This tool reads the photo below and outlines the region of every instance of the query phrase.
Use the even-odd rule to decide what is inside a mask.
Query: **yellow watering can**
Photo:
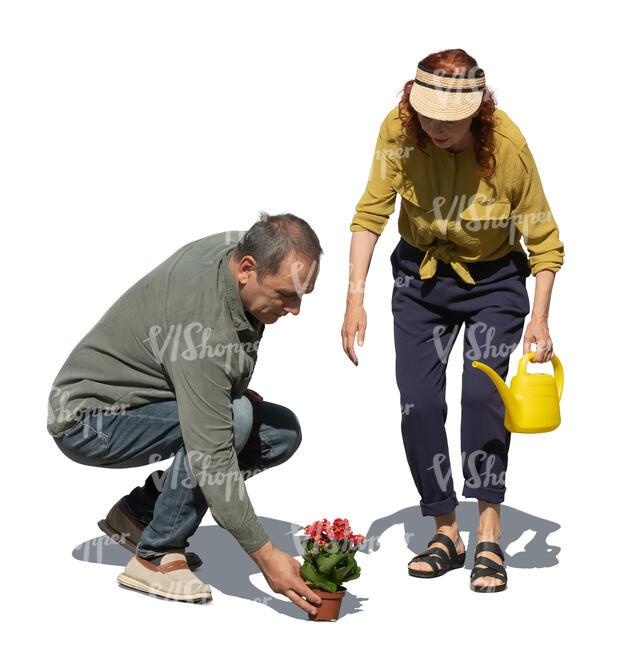
[[[561,422],[559,404],[562,395],[563,385],[563,369],[558,357],[554,355],[551,360],[554,371],[554,376],[542,373],[527,373],[527,367],[528,361],[535,356],[535,352],[530,352],[522,357],[519,362],[517,375],[513,377],[509,389],[496,371],[481,362],[473,361],[472,366],[482,370],[491,378],[499,392],[506,408],[504,424],[508,431],[522,433],[539,433],[551,431],[557,428]]]

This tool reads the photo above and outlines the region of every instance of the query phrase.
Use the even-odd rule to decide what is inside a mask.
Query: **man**
[[[302,581],[296,559],[274,547],[253,509],[243,483],[248,476],[288,460],[300,444],[301,432],[296,416],[287,408],[267,402],[247,389],[257,357],[258,346],[265,327],[288,313],[298,314],[303,295],[314,290],[322,250],[316,234],[305,221],[290,214],[270,216],[265,213],[238,241],[238,234],[220,233],[184,245],[125,292],[76,346],[59,373],[50,392],[48,430],[63,453],[76,462],[99,467],[135,467],[175,456],[166,474],[157,472],[119,501],[99,524],[101,529],[135,554],[117,581],[130,588],[178,600],[203,601],[211,599],[211,589],[191,572],[202,563],[197,554],[184,552],[208,507],[217,523],[230,532],[260,568],[273,591],[283,594],[310,613],[321,601]]]

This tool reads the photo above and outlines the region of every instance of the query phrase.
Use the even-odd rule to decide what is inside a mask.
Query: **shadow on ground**
[[[506,552],[505,564],[509,567],[520,568],[543,568],[558,565],[557,556],[561,548],[547,543],[547,537],[560,528],[559,524],[530,514],[508,506],[501,505],[501,519],[503,533],[499,543],[503,551],[512,543],[529,531],[534,534],[522,551],[510,555]],[[371,524],[367,534],[367,552],[380,550],[380,537],[392,526],[399,525],[403,526],[407,547],[415,554],[423,552],[436,532],[433,517],[422,517],[420,508],[417,506],[404,509],[386,517],[377,520]],[[471,533],[466,551],[466,562],[465,567],[471,569],[473,565],[473,555],[476,544],[476,532],[479,518],[478,507],[475,502],[461,502],[456,510],[456,518],[461,532]]]
[[[250,577],[259,573],[255,564],[249,560],[231,535],[217,525],[202,526],[191,539],[189,549],[200,553],[205,564],[195,571],[200,579],[225,594],[259,602],[288,617],[308,620],[306,614],[288,600],[271,596],[254,585]],[[547,543],[547,536],[560,528],[558,524],[503,505],[500,510],[504,531],[500,544],[503,549],[529,531],[535,533],[523,550],[510,556],[506,554],[507,567],[542,568],[556,565],[560,548]],[[373,522],[366,534],[367,540],[360,553],[379,551],[381,536],[394,525],[403,526],[405,543],[414,554],[422,552],[435,531],[432,517],[422,517],[419,506],[407,508]],[[73,556],[78,560],[124,567],[132,555],[105,535],[84,541],[73,550]],[[293,556],[300,556],[304,552],[300,545],[302,526],[286,521],[260,517],[274,545]],[[475,532],[478,521],[477,503],[461,502],[457,509],[457,520],[462,531]],[[364,599],[351,592],[352,582],[342,603],[340,618],[361,611]],[[471,534],[467,552],[466,568],[472,567],[475,536]],[[203,554],[201,549],[215,549]]]

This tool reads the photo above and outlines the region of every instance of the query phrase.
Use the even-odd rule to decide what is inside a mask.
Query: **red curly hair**
[[[493,132],[496,103],[493,92],[485,85],[482,102],[470,125],[470,130],[474,137],[474,149],[477,162],[482,169],[478,175],[484,178],[492,175],[496,167],[496,159],[494,153],[494,143]],[[477,61],[462,49],[449,49],[430,54],[418,63],[430,69],[440,70],[449,74],[464,74],[466,70],[472,70],[478,67]],[[424,147],[430,139],[423,130],[417,117],[417,113],[410,103],[410,92],[415,80],[409,80],[404,86],[399,104],[399,116],[402,126],[401,130],[404,138],[407,142],[416,142],[417,147],[424,153]]]

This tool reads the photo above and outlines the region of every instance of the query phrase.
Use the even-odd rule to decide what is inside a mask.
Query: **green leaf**
[[[332,576],[333,580],[341,584],[341,582],[348,581],[359,577],[361,571],[355,560],[350,555],[347,559],[346,565],[335,569]]]
[[[328,574],[338,563],[342,561],[346,558],[345,554],[341,553],[333,553],[322,556],[317,558],[317,565],[320,573],[324,574]]]
[[[347,576],[352,571],[351,567],[344,566],[334,569],[331,576],[333,581],[340,584],[348,579]]]
[[[300,573],[303,578],[317,586],[334,593],[337,589],[337,585],[318,573],[311,564],[306,563],[300,567]]]
[[[347,579],[347,580],[351,580],[359,577],[361,573],[361,568],[357,565],[356,565],[351,573]]]

